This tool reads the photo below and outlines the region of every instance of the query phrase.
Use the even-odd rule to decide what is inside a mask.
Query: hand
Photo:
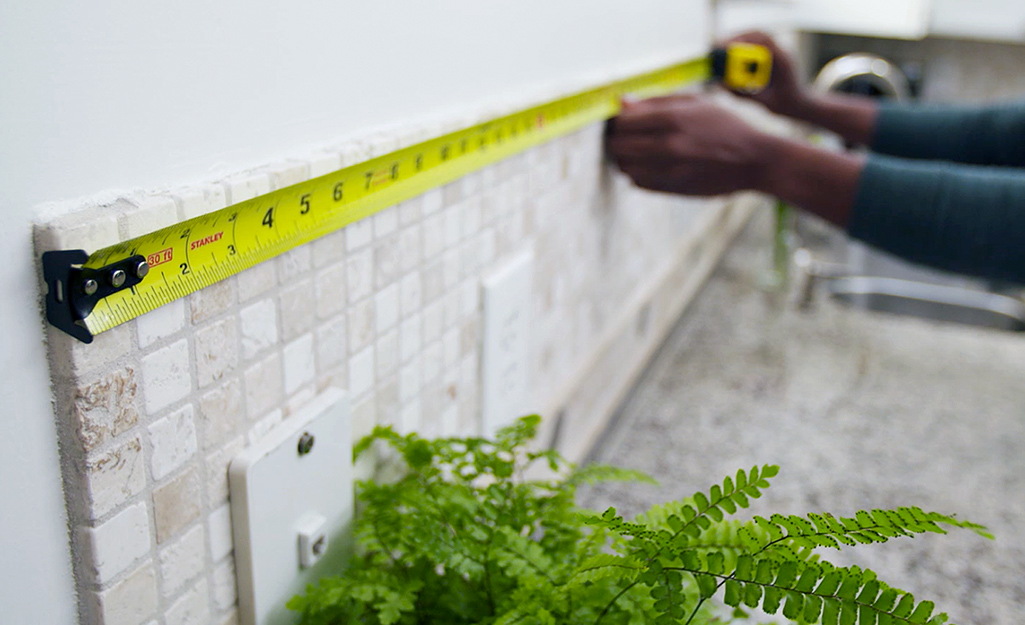
[[[607,151],[623,172],[642,188],[688,195],[709,196],[762,187],[770,138],[753,129],[737,117],[705,99],[689,96],[676,96],[664,98],[655,98],[632,104],[625,103],[621,114],[611,122],[607,143]]]
[[[726,41],[726,45],[733,43],[744,43],[760,45],[769,49],[773,56],[772,78],[769,85],[761,91],[753,94],[741,92],[733,92],[739,96],[754,100],[761,103],[774,113],[791,117],[799,117],[808,97],[806,92],[800,81],[796,64],[790,55],[780,48],[770,36],[762,32],[748,32]]]

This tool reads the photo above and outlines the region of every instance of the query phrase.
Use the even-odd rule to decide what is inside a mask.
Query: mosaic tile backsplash
[[[98,336],[92,345],[83,345],[50,328],[48,340],[82,623],[170,625],[238,622],[226,467],[235,455],[331,385],[349,392],[356,438],[378,423],[431,435],[480,432],[481,278],[524,249],[533,251],[532,396],[562,450],[582,458],[639,369],[695,291],[747,213],[722,201],[696,201],[639,191],[602,161],[602,124],[595,124],[393,207]],[[129,193],[42,219],[35,230],[38,250],[80,247],[91,250],[342,167],[404,145],[401,139],[380,137],[210,183],[164,193]],[[357,467],[365,477],[374,467]]]

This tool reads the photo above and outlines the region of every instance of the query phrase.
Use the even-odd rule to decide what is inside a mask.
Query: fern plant
[[[355,447],[357,456],[375,445],[397,454],[406,467],[403,476],[389,482],[365,481],[358,486],[362,510],[354,528],[359,552],[341,575],[327,578],[288,603],[306,625],[366,624],[371,625],[551,625],[706,624],[745,620],[750,607],[804,624],[846,625],[947,624],[946,614],[934,614],[934,605],[884,583],[869,569],[835,566],[819,558],[816,550],[874,543],[957,527],[991,537],[982,526],[913,507],[859,512],[848,519],[825,514],[756,516],[748,521],[726,519],[758,498],[779,469],[770,465],[744,470],[685,500],[657,506],[627,522],[611,508],[599,515],[576,507],[573,499],[580,484],[613,480],[653,481],[639,472],[604,466],[572,467],[553,451],[530,452],[526,446],[536,433],[540,418],[525,417],[490,440],[475,438],[427,440],[413,434],[402,437],[389,428],[378,428]],[[525,479],[536,463],[545,464],[551,479]]]

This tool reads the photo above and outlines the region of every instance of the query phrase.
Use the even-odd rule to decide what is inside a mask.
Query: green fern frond
[[[617,512],[614,507],[610,507],[599,516],[588,513],[581,513],[580,518],[585,524],[592,525],[608,529],[622,536],[637,539],[650,540],[657,539],[658,531],[641,523],[627,522],[621,516],[617,516]],[[669,536],[664,533],[665,538]]]
[[[504,570],[506,574],[513,577],[534,576],[541,576],[549,583],[555,584],[555,567],[551,558],[541,547],[538,543],[528,537],[517,534],[508,528],[498,528],[492,537],[492,546],[495,560]]]
[[[912,595],[882,583],[873,572],[855,567],[841,568],[819,559],[816,549],[882,542],[895,538],[962,528],[992,538],[983,526],[918,508],[860,511],[850,518],[826,514],[774,515],[743,521],[726,519],[761,495],[779,469],[770,464],[740,471],[690,498],[657,506],[627,522],[612,507],[600,515],[579,510],[573,500],[578,486],[604,481],[652,481],[640,472],[593,465],[576,469],[554,450],[528,451],[526,445],[537,432],[540,419],[528,416],[502,431],[494,440],[472,437],[429,440],[380,426],[356,445],[355,454],[373,451],[378,462],[394,457],[406,470],[385,479],[358,483],[361,512],[354,523],[358,552],[343,575],[325,579],[288,603],[306,625],[632,625],[708,625],[721,622],[711,600],[719,595],[738,619],[751,607],[809,625],[939,625],[948,621],[929,601],[916,602]],[[534,462],[546,462],[552,473],[546,480],[524,480],[524,470]]]
[[[769,487],[769,479],[778,474],[779,468],[774,465],[765,465],[760,468],[756,466],[749,471],[739,470],[734,478],[727,476],[721,485],[717,484],[712,486],[707,495],[700,491],[685,500],[655,507],[647,513],[637,517],[636,522],[661,528],[668,527],[675,537],[686,536],[693,540],[715,523],[722,522],[726,514],[734,514],[740,508],[747,508],[750,504],[750,499],[761,497],[761,490]]]
[[[703,598],[711,597],[721,585],[724,589],[723,601],[727,606],[759,608],[769,615],[781,614],[786,618],[825,625],[937,625],[947,622],[947,614],[933,615],[934,605],[927,600],[916,604],[913,595],[889,587],[877,580],[874,574],[854,567],[844,568],[790,561],[781,564],[774,560],[745,555],[739,558],[735,571],[726,573],[717,559],[708,559],[692,558],[676,569],[695,576]]]
[[[906,537],[924,533],[947,533],[941,525],[971,529],[983,536],[992,537],[982,525],[957,520],[952,517],[932,512],[926,512],[916,507],[902,507],[891,510],[858,511],[854,517],[837,518],[830,514],[809,514],[805,517],[776,514],[767,519],[757,515],[741,534],[750,550],[755,553],[783,544],[810,549],[821,547],[840,549],[844,546],[854,546],[861,544],[883,543],[893,538]]]
[[[566,479],[566,485],[575,486],[608,482],[634,482],[658,485],[657,481],[648,474],[638,470],[634,470],[599,464],[591,464],[575,468]]]
[[[541,417],[535,414],[522,417],[498,431],[494,443],[499,448],[505,450],[510,451],[523,446],[535,438],[541,421]]]
[[[599,554],[585,560],[578,566],[569,581],[570,587],[611,579],[632,580],[645,568],[644,564],[631,557],[608,554]]]

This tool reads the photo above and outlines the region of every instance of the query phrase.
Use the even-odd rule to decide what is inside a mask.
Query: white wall
[[[584,0],[418,1],[392,0],[388,3],[251,1],[146,3],[112,0],[78,3],[42,1],[0,3],[0,217],[0,246],[6,261],[0,276],[0,317],[4,324],[4,345],[0,353],[0,529],[4,536],[4,559],[0,573],[0,601],[10,622],[71,623],[74,609],[54,430],[36,292],[37,262],[30,249],[31,209],[39,203],[99,193],[109,188],[175,186],[275,160],[377,126],[418,118],[450,117],[454,111],[477,112],[639,67],[699,54],[706,44],[707,17],[701,0]]]

